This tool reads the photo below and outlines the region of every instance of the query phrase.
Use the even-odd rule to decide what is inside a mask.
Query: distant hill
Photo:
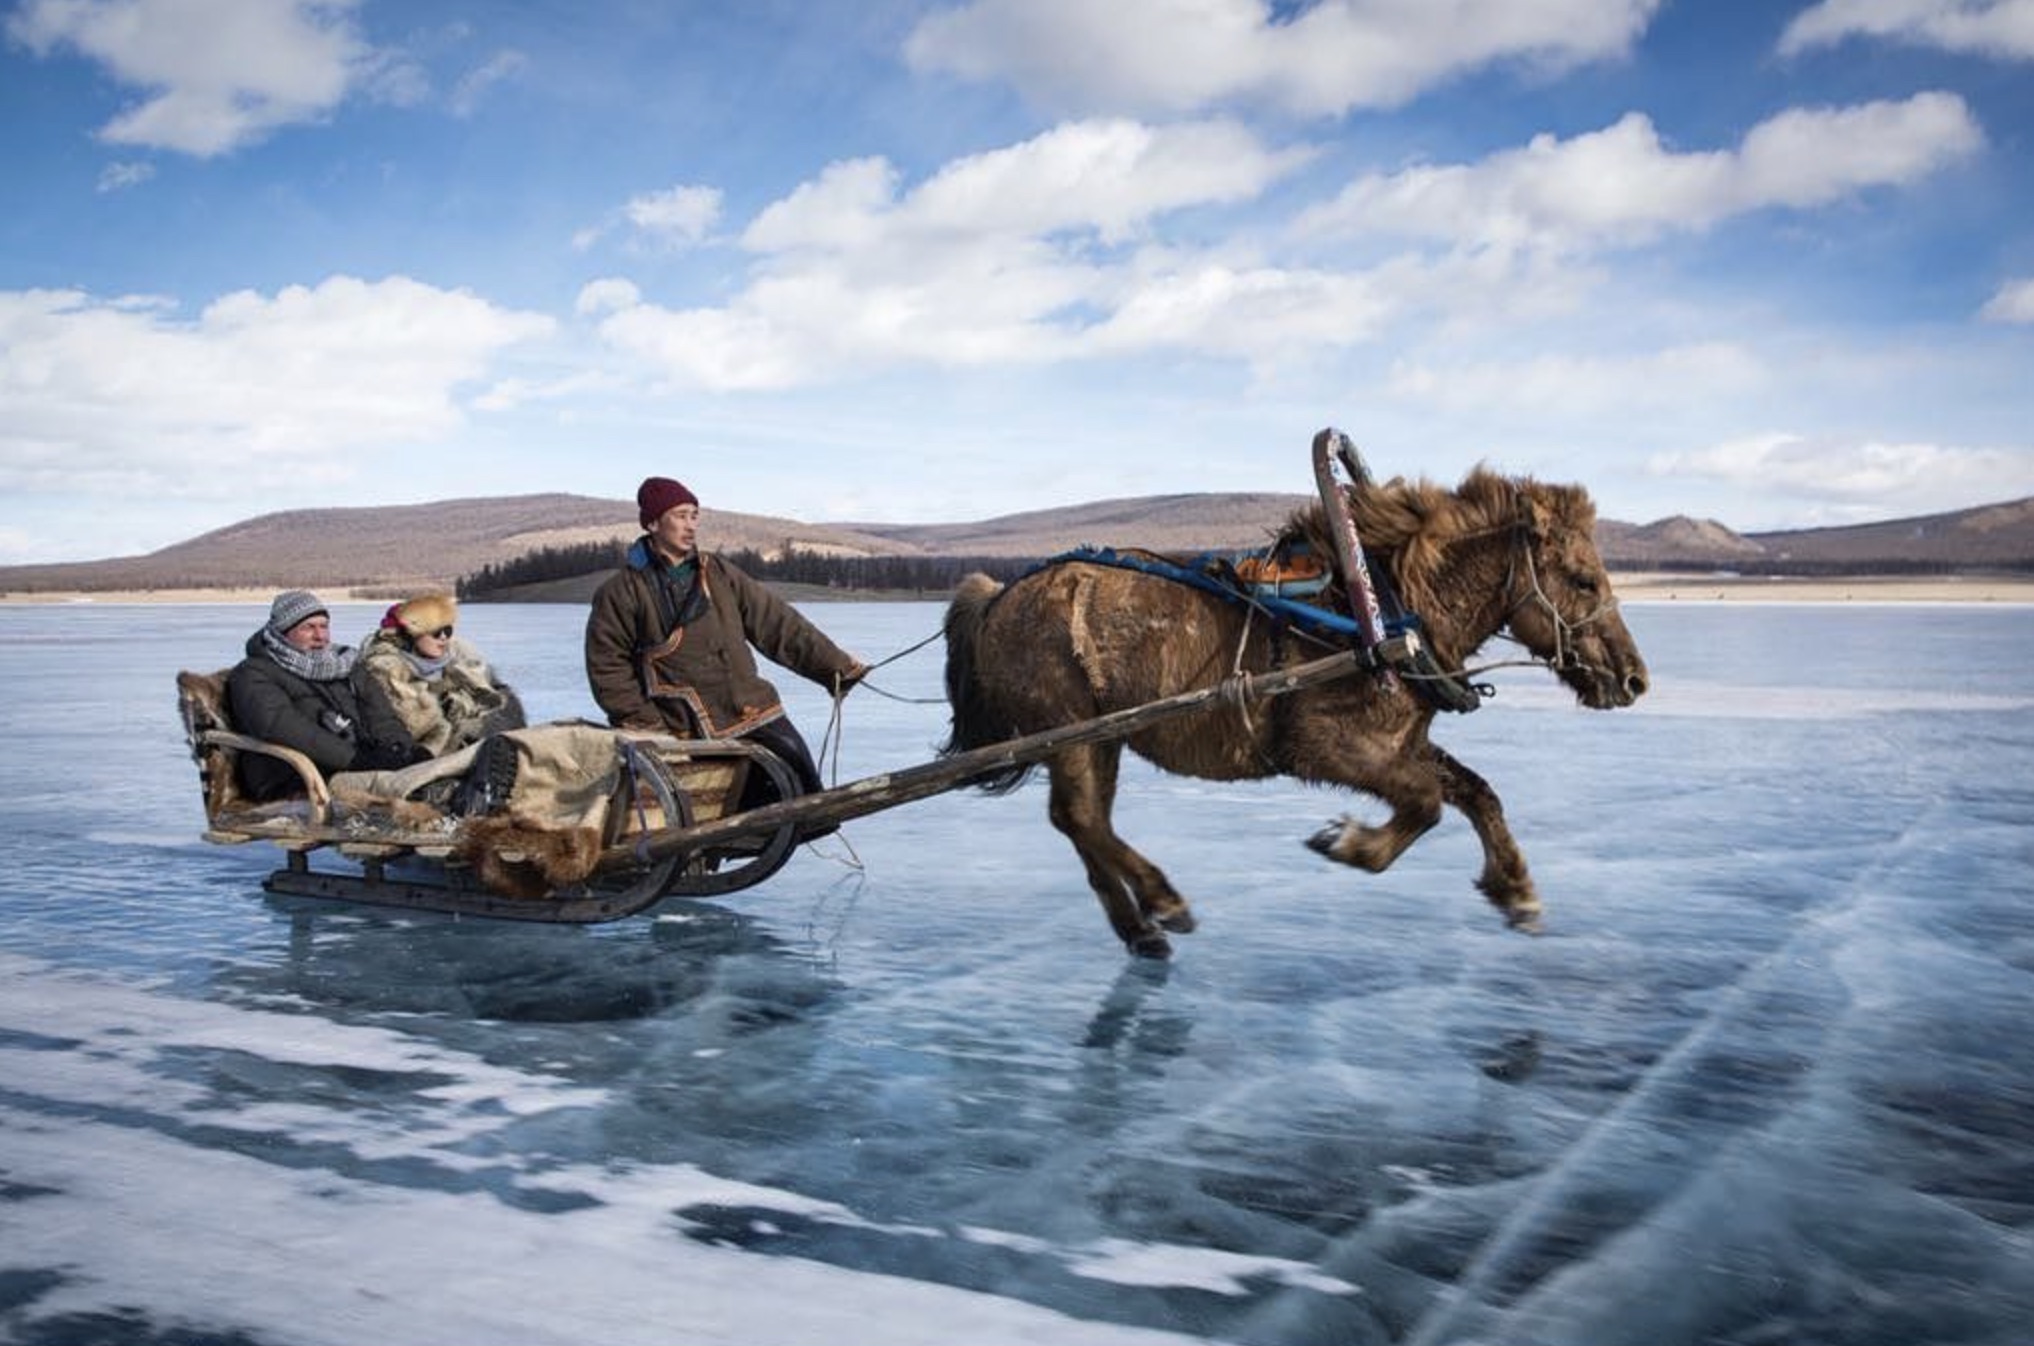
[[[564,493],[451,500],[418,505],[298,510],[259,516],[141,556],[60,564],[0,567],[0,592],[321,586],[368,589],[449,587],[461,577],[540,549],[639,534],[634,503]],[[881,555],[909,549],[892,539],[860,535],[840,527],[716,510],[709,515],[712,547],[771,551],[791,542],[811,550]]]
[[[1739,534],[1716,522],[1677,516],[1641,526],[1602,520],[1598,530],[1598,544],[1612,569],[1734,569],[1752,573],[1797,575],[2034,570],[2034,498],[1969,509],[1861,525]]]
[[[564,494],[448,500],[419,505],[317,509],[262,515],[141,556],[81,562],[0,568],[0,592],[84,591],[322,586],[377,590],[451,587],[459,578],[547,547],[559,548],[639,534],[633,502]],[[793,544],[801,550],[843,555],[1042,556],[1087,542],[1169,549],[1248,547],[1263,542],[1306,497],[1294,495],[1208,494],[1117,500],[956,525],[817,524],[717,509],[707,511],[703,539],[710,548],[771,554]]]
[[[1674,516],[1644,525],[1600,519],[1597,531],[1599,549],[1614,569],[1631,570],[1698,565],[1708,568],[1723,568],[1755,561],[1765,553],[1760,544],[1714,521]]]
[[[1867,568],[1889,558],[1908,563],[1958,569],[2034,569],[2034,497],[2024,499],[1959,511],[1848,527],[1750,534],[1748,538],[1762,547],[1769,562],[1856,569]]]
[[[971,523],[930,525],[850,524],[841,526],[897,543],[899,549],[945,555],[1039,557],[1084,544],[1129,545],[1164,551],[1242,549],[1261,544],[1313,497],[1279,493],[1201,493],[1114,499],[1063,508],[1014,514]]]
[[[380,591],[438,586],[538,550],[637,534],[632,502],[566,494],[455,499],[419,505],[302,510],[263,515],[141,556],[51,565],[0,567],[0,592],[319,587]],[[1119,499],[956,524],[808,523],[769,516],[709,510],[704,540],[712,548],[773,553],[787,546],[842,555],[1043,556],[1086,542],[1170,551],[1250,547],[1263,541],[1310,498],[1302,495],[1205,493]],[[2034,497],[1966,510],[1850,527],[1738,534],[1719,522],[1677,516],[1642,525],[1606,519],[1599,523],[1598,542],[1613,570],[1736,570],[1748,573],[1837,574],[2034,570]]]

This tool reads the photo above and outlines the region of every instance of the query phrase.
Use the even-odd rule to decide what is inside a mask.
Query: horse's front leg
[[[1311,836],[1308,846],[1329,858],[1372,872],[1382,872],[1440,820],[1443,803],[1457,808],[1471,822],[1484,849],[1484,867],[1476,885],[1503,914],[1510,927],[1537,934],[1541,907],[1524,859],[1504,819],[1500,800],[1485,780],[1443,750],[1422,738],[1397,757],[1360,759],[1339,771],[1316,770],[1305,773],[1307,779],[1336,781],[1378,796],[1393,808],[1385,824],[1373,826],[1347,815]]]
[[[1474,828],[1484,849],[1484,867],[1476,885],[1503,914],[1509,926],[1527,933],[1540,933],[1542,908],[1524,857],[1507,824],[1499,796],[1483,778],[1442,749],[1429,743],[1425,752],[1434,765],[1446,802],[1462,813]]]
[[[1439,822],[1444,797],[1441,782],[1431,765],[1416,758],[1394,758],[1370,761],[1352,773],[1305,773],[1305,779],[1336,782],[1374,795],[1392,807],[1391,815],[1383,825],[1369,825],[1348,814],[1315,833],[1307,842],[1312,849],[1333,860],[1375,873],[1382,873],[1420,837]]]

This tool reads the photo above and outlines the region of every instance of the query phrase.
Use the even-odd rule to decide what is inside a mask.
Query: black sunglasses
[[[454,626],[448,625],[426,633],[442,640],[448,639],[452,637],[454,633]]]

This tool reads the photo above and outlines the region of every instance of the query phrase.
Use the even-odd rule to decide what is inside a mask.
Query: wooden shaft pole
[[[603,853],[599,868],[662,860],[751,835],[768,834],[787,824],[838,823],[951,790],[992,771],[1040,761],[1070,747],[1126,737],[1153,724],[1204,709],[1224,699],[1255,700],[1279,696],[1348,676],[1366,667],[1361,655],[1351,650],[1279,670],[1239,678],[1072,724],[1009,740],[895,772],[864,777],[847,784],[687,827],[658,829],[632,843],[614,845]]]

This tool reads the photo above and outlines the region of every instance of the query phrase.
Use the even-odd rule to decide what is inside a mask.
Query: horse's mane
[[[1371,563],[1386,565],[1407,604],[1415,611],[1434,611],[1437,584],[1449,544],[1471,536],[1496,532],[1524,519],[1539,531],[1580,528],[1587,537],[1594,528],[1594,505],[1579,487],[1546,485],[1528,477],[1506,477],[1479,465],[1452,491],[1427,479],[1396,478],[1355,491],[1350,498],[1352,520]],[[1323,506],[1317,502],[1294,512],[1279,535],[1281,540],[1304,538],[1320,555],[1332,555],[1334,550]]]

